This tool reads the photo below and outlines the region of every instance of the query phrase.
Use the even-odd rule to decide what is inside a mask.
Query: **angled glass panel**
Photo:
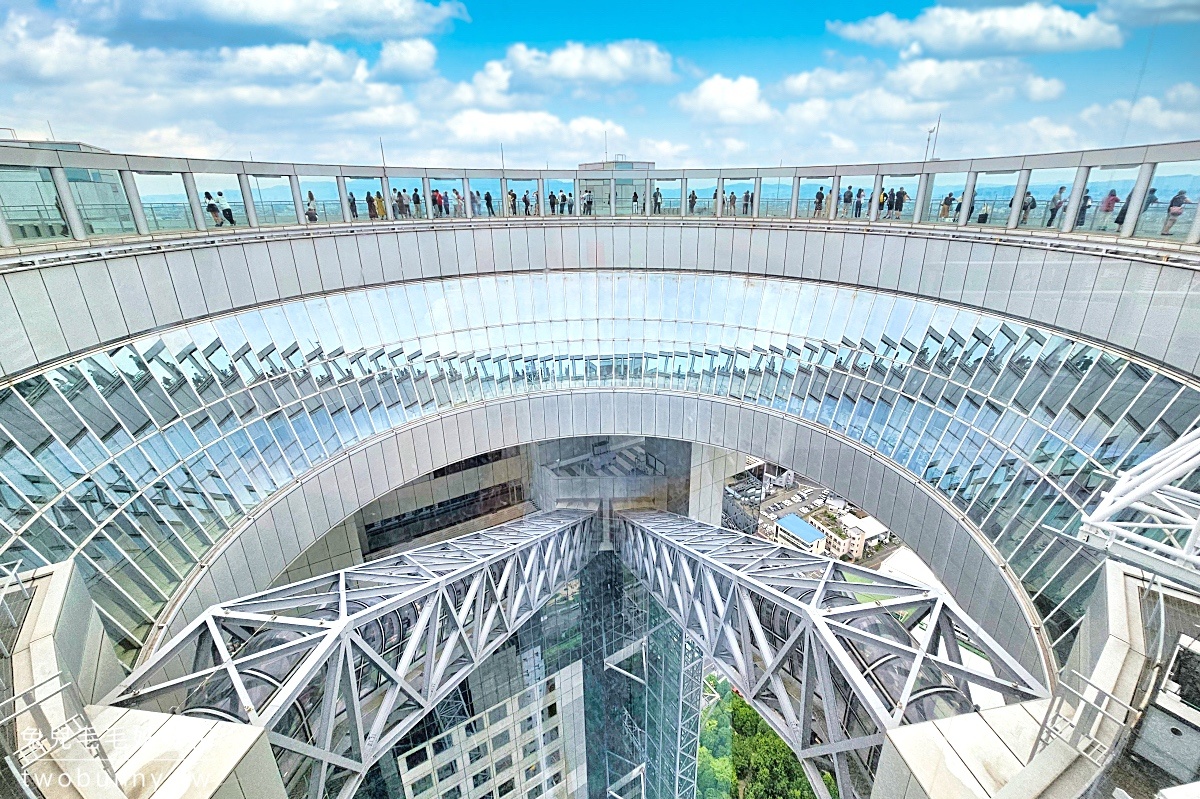
[[[209,227],[244,226],[248,224],[240,186],[237,176],[233,174],[205,173],[194,173],[195,180],[202,210],[207,215],[205,221]]]
[[[933,173],[927,208],[923,209],[923,222],[934,224],[956,224],[957,214],[960,208],[967,177],[966,173]]]
[[[134,172],[134,179],[150,231],[191,230],[195,227],[192,211],[180,173]]]
[[[799,187],[797,201],[797,218],[825,218],[828,214],[829,207],[833,200],[830,196],[833,181],[831,177],[803,177],[799,179]]]
[[[1134,235],[1143,238],[1184,239],[1193,226],[1197,211],[1197,203],[1200,199],[1200,161],[1157,163],[1136,227]]]
[[[70,235],[64,211],[47,168],[27,168],[0,166],[0,205],[12,236],[17,241],[64,238]]]
[[[299,176],[300,189],[305,209],[305,222],[311,224],[323,224],[343,221],[337,182],[335,176]]]

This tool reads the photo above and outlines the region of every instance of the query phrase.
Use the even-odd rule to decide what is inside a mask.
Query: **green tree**
[[[750,758],[752,775],[747,785],[745,799],[815,799],[815,795],[811,789],[798,759],[788,746],[774,732],[767,732],[756,736],[754,750]]]

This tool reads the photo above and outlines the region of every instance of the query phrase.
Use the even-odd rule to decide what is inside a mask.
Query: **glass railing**
[[[69,236],[70,233],[62,211],[55,206],[35,205],[5,206],[3,212],[12,236],[16,241],[23,241],[45,239],[55,239]]]
[[[285,225],[297,223],[296,210],[293,201],[255,201],[254,205],[256,214],[260,225]]]

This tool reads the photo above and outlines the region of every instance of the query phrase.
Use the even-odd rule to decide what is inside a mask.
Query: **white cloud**
[[[538,80],[546,80],[613,84],[631,82],[668,82],[674,78],[671,56],[654,43],[640,40],[625,40],[597,46],[590,46],[568,41],[564,46],[549,52],[529,47],[521,42],[507,49],[506,64],[516,73]]]
[[[447,127],[454,138],[461,142],[472,144],[503,142],[507,144],[534,141],[551,141],[570,144],[602,140],[606,133],[610,140],[624,138],[626,134],[623,127],[611,121],[603,121],[590,117],[578,117],[566,122],[548,111],[525,111],[489,112],[477,109],[467,109],[457,113],[447,121]]]
[[[783,88],[789,93],[799,96],[823,96],[859,90],[870,84],[874,77],[871,72],[864,70],[839,71],[823,67],[818,67],[811,70],[790,75],[783,80]]]
[[[726,137],[721,140],[721,144],[727,154],[735,154],[740,153],[746,150],[748,145],[745,141],[731,137]]]
[[[424,0],[264,0],[146,0],[142,2],[123,2],[119,0],[77,0],[70,5],[78,14],[95,19],[109,20],[130,16],[148,20],[186,20],[200,18],[227,25],[270,27],[312,37],[349,35],[372,41],[421,35],[438,30],[454,19],[468,19],[465,6],[456,0],[445,0],[435,3]]]
[[[1045,78],[1031,74],[1026,80],[1024,86],[1026,96],[1032,101],[1041,102],[1058,99],[1066,89],[1065,83],[1058,78]]]
[[[1032,2],[1019,6],[972,8],[936,6],[925,9],[913,20],[900,19],[890,12],[853,23],[828,22],[829,30],[845,38],[879,46],[895,46],[910,55],[926,52],[944,53],[971,52],[1052,52],[1119,47],[1124,39],[1118,26],[1094,13],[1084,16],[1056,5]]]
[[[415,78],[429,75],[433,71],[437,56],[437,50],[434,44],[425,38],[384,41],[375,69],[379,75],[405,78]]]
[[[776,113],[761,96],[759,84],[755,78],[744,76],[732,79],[716,74],[702,82],[693,91],[678,95],[677,100],[680,107],[697,118],[713,120],[726,124],[747,125],[770,121]]]
[[[1113,129],[1123,129],[1128,119],[1131,130],[1136,130],[1140,133],[1152,132],[1157,140],[1185,140],[1195,137],[1195,132],[1200,129],[1200,88],[1190,83],[1182,83],[1172,87],[1165,92],[1166,103],[1154,96],[1144,96],[1131,104],[1129,100],[1119,100],[1106,104],[1094,104],[1083,110],[1080,115],[1082,120],[1098,132],[1109,132]]]
[[[678,143],[663,139],[642,138],[638,144],[638,151],[639,157],[669,166],[678,162],[691,147],[685,143]]]
[[[509,94],[513,71],[500,61],[494,60],[486,63],[483,69],[475,73],[470,82],[459,83],[451,95],[454,101],[463,105],[481,105],[493,108],[508,108],[514,100]]]

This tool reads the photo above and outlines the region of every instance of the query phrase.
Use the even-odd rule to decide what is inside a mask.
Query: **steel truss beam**
[[[852,783],[849,755],[858,754],[859,775],[871,769],[869,749],[880,745],[887,729],[973,708],[975,687],[999,692],[1008,702],[1046,696],[1048,690],[966,615],[947,593],[859,567],[666,513],[628,510],[619,516],[615,543],[626,566],[640,579],[721,671],[803,760],[823,759],[835,772],[843,798],[860,795]],[[984,656],[964,655],[964,643]]]
[[[560,510],[532,515],[487,530],[217,605],[206,611],[114,690],[104,703],[236,721],[266,728],[291,799],[349,799],[368,769],[567,582],[575,577],[598,547],[595,517],[586,510]]]
[[[1135,466],[1121,472],[1095,509],[1083,518],[1082,538],[1111,552],[1117,557],[1151,569],[1192,588],[1200,588],[1200,493],[1193,489],[1197,483],[1194,476],[1200,469],[1200,427],[1185,434],[1160,451]],[[1176,568],[1163,569],[1161,562],[1165,560]],[[1147,562],[1147,555],[1158,562]]]

